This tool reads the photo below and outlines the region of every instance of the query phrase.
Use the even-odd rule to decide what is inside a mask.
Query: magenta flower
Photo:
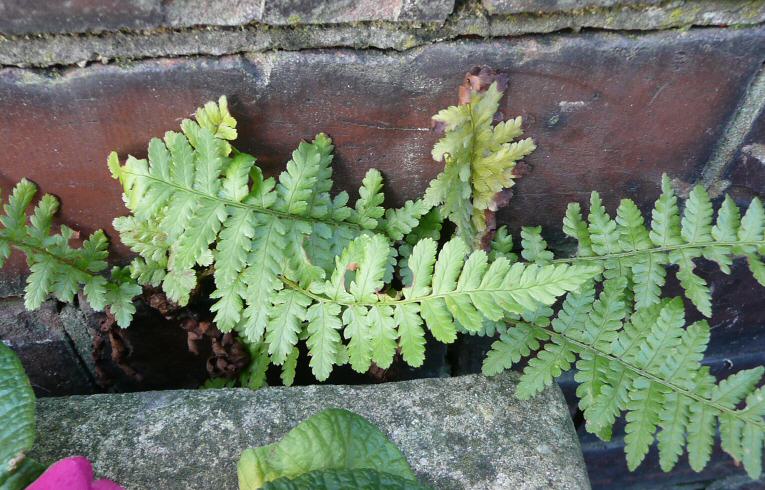
[[[92,466],[88,459],[82,456],[76,456],[60,460],[48,468],[40,477],[27,487],[27,490],[59,490],[63,489],[74,490],[125,490],[121,486],[109,480],[103,479],[93,481],[94,476]]]

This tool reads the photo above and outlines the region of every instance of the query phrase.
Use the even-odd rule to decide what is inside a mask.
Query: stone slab
[[[374,2],[354,2],[351,11],[329,15],[333,9],[342,11],[343,1],[323,3],[316,13],[327,18],[321,23],[294,24],[301,15],[287,17],[284,24],[271,25],[252,22],[248,8],[260,5],[245,1],[228,4],[226,9],[210,7],[219,0],[206,2],[189,0],[179,11],[171,10],[182,2],[162,3],[167,10],[163,21],[170,26],[138,30],[126,28],[74,35],[70,32],[0,36],[0,65],[59,69],[66,66],[85,66],[89,63],[120,63],[153,58],[237,54],[241,53],[345,48],[405,51],[420,46],[457,39],[498,38],[588,30],[625,31],[635,32],[702,27],[754,26],[765,22],[765,0],[751,0],[743,3],[727,0],[671,0],[654,5],[642,3],[611,7],[489,15],[477,0],[460,4],[444,22],[426,22],[420,10],[433,8],[443,2]],[[373,17],[361,15],[365,8],[396,11],[394,17],[410,21],[386,20],[359,20]],[[446,0],[444,11],[448,10],[452,0]],[[63,20],[52,25],[63,26],[67,20]],[[59,6],[66,6],[70,3],[50,3]],[[62,19],[69,19],[63,12]]]
[[[402,449],[420,479],[438,489],[588,489],[589,483],[581,452],[564,399],[556,386],[529,401],[520,402],[513,397],[518,375],[509,373],[490,379],[479,376],[419,380],[368,386],[318,385],[296,388],[267,388],[255,392],[241,389],[155,392],[39,399],[38,404],[38,441],[31,455],[47,464],[66,455],[81,454],[92,459],[97,476],[111,478],[129,489],[237,489],[236,462],[242,449],[275,442],[300,421],[326,407],[341,407],[357,412],[374,422]]]
[[[758,197],[762,200],[765,199],[765,110],[761,110],[759,115],[744,138],[740,147],[726,169],[723,175],[730,185],[729,190],[741,205],[746,203],[754,197]]]
[[[454,0],[286,0],[134,0],[77,0],[64,2],[44,0],[0,0],[0,34],[21,35],[40,33],[95,33],[120,30],[141,30],[163,28],[186,28],[194,26],[235,26],[257,23],[276,25],[333,24],[340,23],[380,21],[397,22],[401,21],[434,22],[444,21],[454,8]]]
[[[648,6],[663,3],[667,0],[482,0],[482,4],[490,14],[500,15],[505,14],[530,13],[544,13],[588,9],[618,7],[634,8],[640,6]]]

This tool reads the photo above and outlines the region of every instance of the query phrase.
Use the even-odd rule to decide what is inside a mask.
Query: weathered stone
[[[540,13],[566,11],[580,9],[612,7],[631,7],[661,4],[665,0],[482,0],[483,5],[489,13],[498,15],[502,14],[531,13]]]
[[[657,5],[638,8],[614,8],[606,10],[580,9],[566,12],[528,13],[488,16],[473,3],[465,3],[443,23],[388,21],[272,26],[261,24],[246,24],[234,29],[212,25],[182,28],[187,22],[196,25],[201,23],[236,24],[242,13],[239,8],[211,10],[199,7],[178,11],[177,16],[170,10],[166,12],[169,23],[179,28],[173,29],[162,28],[145,31],[125,30],[74,36],[68,33],[44,35],[0,37],[0,65],[27,67],[56,67],[101,62],[136,60],[148,58],[206,55],[218,55],[279,50],[298,50],[341,47],[404,50],[441,41],[466,37],[496,38],[590,28],[612,30],[653,30],[702,26],[754,25],[765,21],[765,0],[740,3],[723,0],[698,0],[691,3],[684,0],[674,0]],[[165,7],[169,9],[175,4],[169,2]]]
[[[0,0],[0,33],[10,35],[49,32],[82,32],[91,31],[96,32],[121,29],[141,29],[157,26],[156,20],[161,14],[161,0],[80,0],[63,2],[43,0]]]
[[[234,2],[218,0],[172,0],[164,3],[164,20],[159,22],[174,27],[180,27],[216,25],[228,26],[241,25],[262,21],[263,16],[266,0],[238,0]]]
[[[423,22],[444,21],[454,8],[454,0],[365,0],[361,1],[341,0],[320,1],[312,0],[239,0],[232,2],[225,0],[111,0],[105,1],[81,0],[66,2],[52,2],[45,0],[0,0],[0,34],[19,35],[39,33],[97,33],[105,31],[152,29],[166,27],[219,26],[238,26],[255,22],[273,25],[324,24],[370,21],[412,21]]]
[[[37,396],[58,396],[70,394],[88,394],[93,392],[95,388],[93,380],[63,328],[54,301],[45,302],[38,310],[30,312],[25,309],[23,298],[15,297],[7,297],[0,300],[0,340],[14,350],[21,360]]]
[[[498,41],[441,43],[402,53],[331,51],[290,53],[282,52],[214,59],[201,58],[147,61],[125,66],[110,65],[68,70],[53,76],[17,69],[0,70],[0,111],[5,115],[0,135],[4,144],[2,190],[25,176],[62,199],[62,222],[84,233],[109,226],[114,217],[125,213],[117,184],[110,178],[104,161],[110,149],[145,157],[148,139],[174,128],[201,103],[227,93],[240,123],[238,147],[254,154],[270,175],[280,172],[299,140],[323,130],[334,138],[337,154],[334,165],[337,187],[354,192],[368,168],[381,168],[387,180],[388,203],[394,205],[420,195],[442,166],[429,157],[436,135],[429,130],[431,115],[456,101],[456,88],[466,70],[477,63],[508,71],[511,83],[502,113],[524,116],[526,134],[536,139],[539,149],[527,159],[533,169],[520,181],[504,220],[517,224],[558,227],[568,200],[584,200],[591,189],[600,190],[610,208],[622,197],[634,197],[644,209],[658,195],[661,172],[686,182],[693,182],[753,73],[759,68],[765,29],[735,30],[717,29],[632,36],[596,34]],[[116,247],[118,255],[125,256],[125,249]]]
[[[328,406],[347,408],[370,419],[401,448],[420,479],[439,489],[464,489],[533,488],[578,489],[590,488],[578,443],[563,397],[555,386],[530,401],[518,401],[513,395],[518,375],[508,374],[490,379],[477,376],[412,381],[371,386],[315,386],[296,388],[268,388],[254,392],[244,390],[177,391],[46,399],[38,401],[38,441],[31,455],[46,464],[66,455],[81,454],[93,460],[96,474],[113,479],[129,489],[236,489],[236,461],[244,448],[275,442],[300,421]]]
[[[271,25],[282,25],[333,24],[355,22],[384,21],[392,22],[407,21],[429,22],[436,21],[444,21],[454,8],[454,0],[364,0],[360,1],[348,0],[334,0],[328,1],[306,0],[240,0],[233,4],[224,0],[174,0],[164,5],[166,23],[174,27],[187,27],[197,25],[215,25],[230,26],[243,25],[255,22]]]
[[[765,131],[765,81],[765,69],[761,69],[752,78],[743,97],[729,119],[705,166],[699,182],[711,191],[712,196],[717,196],[730,185],[730,181],[724,178],[750,165],[749,156],[756,162],[760,162],[765,159],[764,147],[757,141]],[[741,180],[737,175],[734,179]]]
[[[454,8],[454,0],[437,0],[433,1],[415,0],[335,0],[331,1],[311,0],[272,0],[267,2],[263,18],[264,22],[271,25],[296,24],[330,24],[347,22],[374,21],[384,20],[389,21],[444,21]]]

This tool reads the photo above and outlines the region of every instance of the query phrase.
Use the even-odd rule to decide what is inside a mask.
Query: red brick
[[[502,217],[510,223],[559,227],[567,201],[584,200],[591,189],[599,190],[612,209],[621,197],[633,197],[646,209],[657,194],[661,172],[688,182],[696,178],[724,124],[760,62],[765,30],[705,30],[632,36],[605,34],[437,44],[403,54],[334,50],[209,59],[205,58],[146,61],[127,66],[110,65],[68,70],[54,77],[14,68],[0,71],[0,139],[5,147],[0,162],[0,186],[5,190],[24,175],[63,199],[62,222],[88,233],[101,226],[109,231],[112,218],[124,213],[117,184],[109,178],[104,160],[111,149],[144,157],[148,140],[178,126],[200,103],[227,93],[240,124],[240,147],[255,154],[270,174],[280,172],[299,140],[324,130],[334,138],[337,148],[335,171],[340,189],[356,189],[367,168],[380,168],[386,177],[390,205],[418,196],[441,168],[428,156],[436,136],[428,130],[431,114],[455,101],[456,88],[469,66],[485,63],[510,73],[511,86],[503,108],[505,115],[524,115],[527,134],[536,139],[539,148],[527,161],[534,169],[518,183],[515,197]]]

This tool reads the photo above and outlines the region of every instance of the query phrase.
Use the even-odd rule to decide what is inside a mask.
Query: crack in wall
[[[82,354],[79,350],[74,338],[70,334],[70,332],[65,328],[61,328],[62,337],[65,341],[71,354],[87,381],[94,388],[98,386],[95,374],[91,369],[92,362],[89,363],[87,360],[82,357]]]
[[[746,137],[765,107],[765,60],[749,84],[743,96],[739,101],[732,115],[725,125],[723,131],[702,171],[698,182],[708,189],[713,197],[717,197],[731,184],[722,178],[726,170],[733,164],[737,154]]]
[[[478,2],[457,3],[454,12],[442,23],[427,23],[384,21],[345,23],[324,25],[272,26],[261,24],[251,24],[240,26],[199,26],[179,29],[163,28],[145,31],[121,30],[98,33],[52,34],[0,37],[0,67],[34,67],[41,68],[83,66],[95,62],[107,63],[194,56],[216,56],[275,51],[299,51],[311,49],[371,49],[400,52],[433,43],[477,38],[498,39],[540,34],[587,31],[626,32],[630,34],[692,28],[738,26],[757,26],[765,23],[765,1],[748,2],[744,6],[722,0],[701,0],[688,7],[683,0],[670,0],[661,4],[641,7],[633,5],[583,9],[565,12],[489,15]]]

